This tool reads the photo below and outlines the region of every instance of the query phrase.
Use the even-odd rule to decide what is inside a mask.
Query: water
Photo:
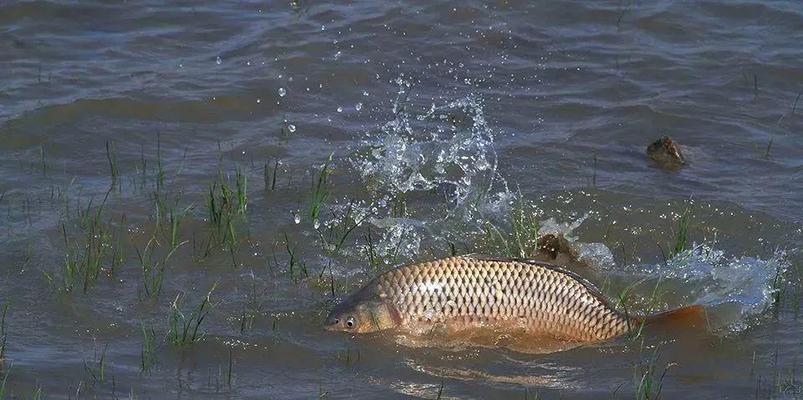
[[[800,58],[803,14],[797,2],[468,2],[357,3],[340,5],[299,2],[85,3],[8,1],[0,4],[0,229],[0,304],[9,304],[3,331],[7,396],[31,397],[39,390],[48,398],[405,398],[516,398],[632,398],[650,365],[657,380],[669,364],[660,394],[667,398],[800,397],[800,246],[803,241],[803,113]],[[565,233],[594,268],[580,270],[614,299],[628,287],[630,310],[642,312],[701,302],[709,308],[712,333],[647,334],[643,341],[626,339],[540,356],[490,348],[412,346],[381,335],[353,338],[321,330],[321,319],[336,300],[392,265],[455,253],[503,251],[486,237],[490,224],[507,233],[512,206],[523,200],[545,228]],[[171,343],[169,323],[174,302],[187,318],[209,293],[198,342],[182,346]],[[643,153],[647,145],[664,134],[680,142],[690,164],[675,173],[657,168]],[[102,254],[97,280],[65,290],[64,265],[88,255],[87,240]],[[231,225],[214,226],[208,198],[211,189],[222,206],[221,181],[230,189]],[[673,239],[684,211],[689,217],[688,247],[673,257]],[[247,208],[238,213],[237,181],[247,194]]]

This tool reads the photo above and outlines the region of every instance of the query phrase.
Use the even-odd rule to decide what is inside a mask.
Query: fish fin
[[[649,325],[660,325],[669,328],[686,328],[705,329],[707,326],[707,317],[705,308],[701,305],[691,305],[649,316],[646,318],[645,323]]]

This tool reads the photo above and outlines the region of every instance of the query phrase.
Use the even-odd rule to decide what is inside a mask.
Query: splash
[[[739,330],[745,327],[743,321],[764,312],[772,304],[779,282],[790,266],[790,262],[785,251],[777,250],[767,259],[756,257],[727,257],[723,251],[714,248],[707,244],[701,244],[681,252],[663,264],[639,267],[642,274],[679,282],[687,293],[683,301],[689,304],[703,304],[710,310],[720,310],[722,314],[735,314],[733,320],[726,323],[733,330]]]
[[[409,82],[399,78],[396,82],[400,87],[393,108],[394,118],[361,143],[350,162],[371,191],[372,217],[369,222],[380,232],[375,250],[382,256],[414,257],[419,251],[423,237],[442,238],[450,228],[457,226],[479,229],[483,221],[491,215],[502,215],[511,203],[512,195],[505,181],[497,174],[497,157],[494,147],[494,133],[484,117],[483,102],[479,96],[471,95],[439,105],[433,104],[426,110],[413,111],[408,98],[411,87]],[[444,200],[442,205],[412,212],[406,210],[406,199],[413,196]]]

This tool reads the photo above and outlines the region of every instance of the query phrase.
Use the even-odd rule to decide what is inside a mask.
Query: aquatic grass
[[[312,192],[310,196],[308,212],[310,219],[313,223],[318,220],[321,210],[329,197],[330,191],[329,177],[333,171],[331,165],[334,153],[332,153],[324,164],[320,166],[316,174],[317,178],[313,182]]]
[[[0,315],[0,366],[2,366],[3,361],[5,358],[6,345],[7,341],[6,322],[6,318],[10,304],[11,303],[6,302],[2,307],[2,315]]]
[[[358,349],[354,349],[354,356],[352,356],[352,348],[347,344],[345,351],[344,349],[340,355],[339,353],[340,357],[347,366],[351,366],[355,363],[361,361],[361,351]]]
[[[526,387],[524,387],[524,400],[538,400],[539,398],[539,392],[536,391],[533,395],[533,397],[530,397],[530,393],[528,388]]]
[[[46,157],[45,146],[43,143],[40,147],[40,162],[42,174],[43,176],[47,176],[47,164]]]
[[[272,171],[271,171],[267,162],[264,165],[263,172],[264,186],[265,190],[270,190],[272,191],[276,189],[277,176],[280,162],[277,158],[274,162]]]
[[[84,363],[85,370],[93,380],[93,385],[99,383],[104,383],[106,378],[105,371],[105,363],[106,353],[108,349],[108,342],[104,347],[99,359],[97,359],[97,353],[94,365],[90,366],[85,360]]]
[[[167,264],[174,253],[187,242],[182,242],[171,248],[169,252],[160,260],[156,262],[153,261],[154,246],[157,241],[152,237],[146,244],[141,252],[137,247],[136,250],[140,265],[142,280],[142,286],[146,295],[154,299],[158,298],[161,292]]]
[[[161,133],[157,130],[157,144],[156,165],[157,169],[156,180],[156,192],[161,193],[164,186],[165,178],[166,175],[163,166],[161,155]]]
[[[238,221],[242,220],[246,217],[248,199],[247,194],[247,177],[243,171],[237,168],[235,172],[234,190],[221,175],[212,183],[206,197],[206,205],[209,221],[212,226],[212,235],[216,244],[227,246],[234,257],[234,251],[239,243],[238,239],[237,228]]]
[[[217,285],[216,282],[199,304],[193,308],[188,313],[183,310],[185,294],[181,291],[171,304],[168,319],[168,325],[167,338],[168,342],[178,347],[184,347],[197,342],[203,339],[206,334],[198,331],[209,312],[211,296]]]
[[[111,266],[107,271],[111,275],[115,266],[123,262],[124,255],[122,251],[122,229],[118,228],[116,235],[110,223],[103,220],[103,212],[109,191],[103,201],[97,208],[92,208],[92,200],[84,211],[79,210],[79,217],[78,224],[81,234],[78,238],[70,239],[66,224],[62,222],[62,232],[65,248],[65,254],[62,266],[60,288],[66,292],[70,292],[79,287],[85,294],[97,280],[105,265]],[[48,281],[55,281],[54,277],[45,271],[45,276]],[[125,221],[125,217],[121,217],[121,222]]]
[[[142,374],[147,374],[156,363],[157,362],[155,332],[153,328],[146,327],[144,322],[140,321],[142,335],[143,337],[143,342],[141,348],[140,356],[141,360],[140,365],[140,370]]]
[[[394,195],[390,202],[391,208],[390,212],[393,218],[404,218],[408,216],[408,211],[406,195],[403,191]]]
[[[373,239],[371,227],[372,226],[368,225],[366,231],[363,236],[366,243],[365,251],[368,258],[369,264],[372,268],[378,267],[379,263],[379,258],[376,250],[376,246]]]
[[[669,369],[677,365],[674,363],[668,363],[659,374],[657,366],[658,360],[660,356],[660,352],[657,348],[648,359],[635,365],[634,370],[635,396],[637,400],[656,400],[660,398],[664,380]]]
[[[240,214],[246,214],[248,200],[247,195],[247,175],[244,174],[242,170],[238,167],[235,171],[235,184],[236,188],[237,208],[237,212]]]
[[[2,380],[0,380],[0,400],[3,400],[5,397],[5,393],[7,382],[12,370],[13,366],[13,364],[9,364],[8,368],[4,368],[0,369],[0,374],[2,374]]]
[[[117,161],[117,157],[115,143],[114,141],[110,141],[106,140],[106,156],[109,163],[110,172],[112,184],[110,185],[115,186],[118,180],[119,173],[119,169]]]
[[[367,212],[363,214],[355,211],[354,202],[349,202],[344,211],[341,212],[335,209],[331,210],[332,217],[329,222],[323,226],[313,226],[319,237],[323,249],[330,257],[338,254],[345,244],[347,239],[355,229],[361,226],[372,214]]]
[[[674,238],[670,253],[670,259],[687,249],[689,244],[688,236],[690,212],[687,208],[678,220],[677,229],[674,233]]]
[[[513,203],[508,217],[509,229],[499,227],[490,221],[486,220],[481,227],[483,234],[483,245],[488,247],[491,252],[503,254],[508,257],[531,258],[537,255],[541,249],[538,242],[539,237],[540,223],[538,219],[538,211],[533,204],[527,202],[520,197]]]
[[[194,209],[194,204],[190,204],[183,209],[179,211],[174,207],[169,208],[169,224],[170,222],[169,231],[169,243],[171,248],[175,248],[180,245],[180,234],[179,230],[182,222],[189,212]]]
[[[233,375],[233,349],[229,346],[229,350],[228,365],[226,379],[227,385],[230,389],[232,385]]]
[[[291,242],[287,233],[285,231],[284,236],[284,242],[286,251],[288,255],[288,260],[286,266],[286,271],[294,281],[298,282],[301,274],[308,278],[308,272],[305,263],[298,258],[296,244]],[[296,276],[295,270],[298,269],[299,276]]]
[[[646,318],[641,318],[640,323],[636,326],[631,325],[632,317],[629,306],[634,289],[646,281],[647,277],[629,285],[622,289],[617,295],[617,308],[621,308],[627,321],[628,335],[632,341],[641,337],[646,323]],[[658,292],[661,282],[660,277],[654,285],[645,309],[640,314],[647,316],[652,314],[656,308],[657,303],[660,296]],[[608,285],[607,279],[603,284]]]
[[[525,202],[520,192],[510,211],[511,235],[512,241],[515,246],[514,252],[518,257],[525,258],[533,257],[538,252],[538,236],[540,225],[538,218],[538,211],[532,204]]]

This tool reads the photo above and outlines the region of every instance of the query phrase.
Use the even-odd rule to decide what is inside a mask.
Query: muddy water
[[[803,104],[797,104],[802,78],[803,12],[797,2],[527,2],[361,2],[345,5],[278,2],[119,2],[4,1],[0,6],[0,302],[8,305],[2,333],[5,396],[59,398],[493,398],[631,398],[639,391],[659,392],[666,398],[793,398],[800,395],[800,356],[803,325],[799,320],[803,193]],[[603,243],[586,249],[596,268],[581,271],[614,299],[623,293],[632,313],[698,303],[708,305],[714,332],[654,333],[547,355],[531,355],[503,349],[423,343],[383,334],[354,338],[321,330],[321,319],[336,300],[380,272],[400,263],[456,253],[509,251],[497,238],[510,231],[511,204],[526,202],[545,230],[558,229],[580,243]],[[659,169],[644,156],[643,148],[663,134],[683,143],[688,166],[674,173]],[[688,222],[688,247],[675,255],[673,247],[684,213]],[[248,202],[236,200],[238,177]]]

